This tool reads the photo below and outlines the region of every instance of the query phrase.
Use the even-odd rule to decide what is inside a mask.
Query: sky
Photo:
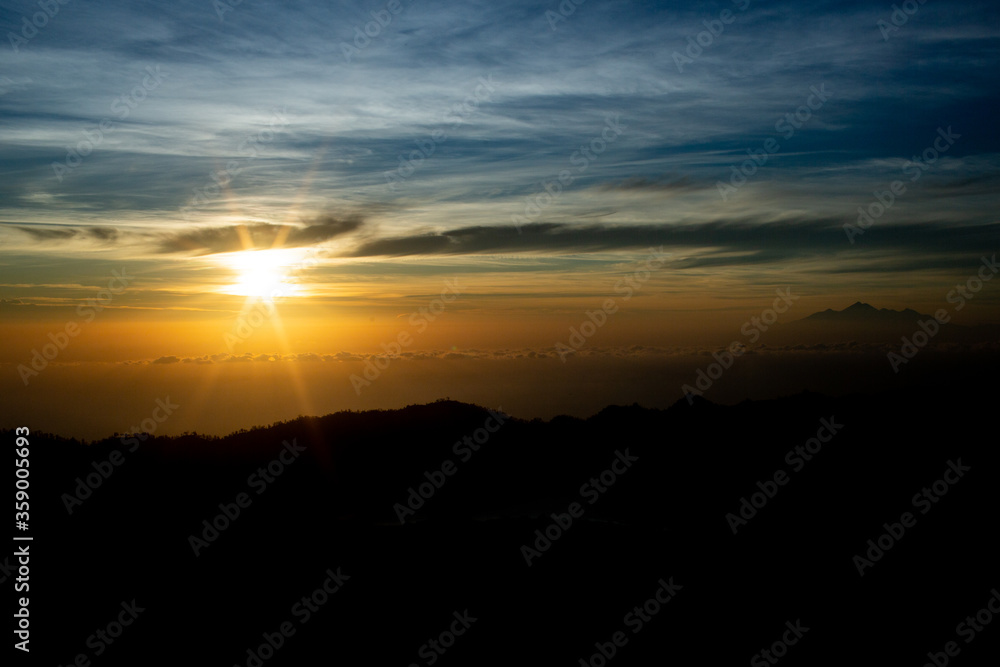
[[[1000,137],[996,129],[999,8],[992,2],[598,2],[265,2],[53,2],[0,2],[0,384],[11,398],[3,424],[28,413],[57,431],[96,433],[135,418],[169,391],[197,407],[162,429],[217,430],[304,413],[428,400],[442,396],[518,406],[526,416],[589,411],[619,399],[666,405],[680,398],[679,383],[660,392],[642,372],[677,356],[702,354],[740,337],[743,323],[771,306],[779,289],[796,296],[783,321],[862,301],[884,308],[932,313],[996,251],[1000,228]],[[1000,290],[982,289],[954,317],[964,325],[1000,324]],[[380,352],[393,362],[366,385],[352,379]],[[30,367],[34,353],[51,343],[59,352]],[[588,321],[595,325],[579,346],[569,340]],[[743,385],[730,398],[753,394]]]

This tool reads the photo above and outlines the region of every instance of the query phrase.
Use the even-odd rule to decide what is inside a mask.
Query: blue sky
[[[440,262],[491,255],[529,253],[539,272],[551,271],[553,260],[573,269],[640,256],[650,244],[671,246],[679,273],[711,266],[745,272],[751,282],[774,283],[762,266],[833,274],[961,269],[973,254],[995,248],[998,173],[997,8],[990,2],[923,3],[903,22],[891,4],[830,2],[612,3],[527,2],[357,3],[262,2],[69,2],[44,9],[36,2],[5,2],[0,5],[0,174],[0,241],[28,267],[43,257],[142,258],[150,267],[175,268],[178,282],[192,279],[176,260],[230,250],[249,224],[256,246],[304,246],[337,261],[337,277],[367,270],[342,258],[421,257],[417,263],[383,264],[384,271],[440,273]],[[843,230],[896,179],[908,187],[872,229],[853,238]],[[906,164],[932,147],[941,127],[959,137],[924,170]],[[745,161],[770,146],[764,165]],[[522,263],[502,270],[526,272]]]

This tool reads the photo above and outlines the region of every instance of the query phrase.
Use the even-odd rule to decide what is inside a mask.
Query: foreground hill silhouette
[[[666,411],[616,405],[590,417],[526,421],[478,406],[446,401],[400,409],[307,417],[222,437],[151,438],[134,447],[118,438],[87,444],[33,434],[32,651],[52,664],[70,664],[81,653],[97,664],[374,664],[378,665],[601,664],[599,651],[615,652],[607,664],[745,664],[798,624],[809,629],[782,655],[781,664],[924,664],[950,640],[959,644],[961,665],[986,665],[1000,646],[1000,621],[984,628],[969,645],[956,634],[956,624],[983,608],[1000,581],[996,556],[995,378],[972,375],[929,390],[831,398],[814,394],[729,406],[682,400]],[[916,518],[860,576],[856,560],[908,511]],[[112,644],[91,638],[134,599],[143,610]],[[66,499],[109,459],[121,461],[81,503]],[[326,583],[338,589],[306,615],[301,601]],[[800,448],[817,436],[829,440],[807,459]],[[676,586],[668,604],[649,603],[666,584]],[[945,492],[916,506],[912,499],[926,487]],[[740,520],[741,499],[767,501]],[[970,468],[948,484],[933,486],[957,465]],[[266,633],[279,648],[259,661]],[[213,538],[203,521],[223,526]],[[295,633],[277,641],[283,623]],[[250,501],[235,517],[241,493]]]

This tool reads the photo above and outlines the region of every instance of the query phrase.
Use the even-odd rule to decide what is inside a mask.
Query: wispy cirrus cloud
[[[820,254],[829,255],[839,252],[857,255],[846,243],[840,219],[778,219],[753,218],[740,220],[722,220],[692,224],[643,224],[631,225],[538,223],[522,226],[470,226],[441,231],[368,240],[345,252],[345,256],[355,257],[431,255],[468,255],[509,252],[569,253],[639,250],[653,246],[685,250],[687,255],[671,264],[675,268],[716,267],[769,262],[779,264],[785,260]],[[875,229],[865,237],[866,249],[873,252],[896,251],[898,260],[913,260],[928,253],[973,253],[1000,245],[1000,223],[966,224],[930,223],[888,225]],[[894,263],[882,260],[887,268]]]
[[[259,249],[301,247],[318,244],[361,229],[365,222],[360,215],[338,217],[327,215],[304,226],[282,225],[266,223],[253,223],[202,228],[167,235],[158,243],[158,251],[164,253],[189,252],[195,254],[210,254]]]
[[[631,3],[589,0],[553,31],[542,5],[524,0],[409,3],[368,47],[346,62],[342,48],[371,17],[372,7],[346,2],[242,2],[221,21],[210,3],[131,4],[120,0],[94,0],[83,5],[69,4],[17,54],[0,48],[0,109],[5,135],[0,160],[0,211],[17,272],[31,276],[40,256],[68,259],[137,255],[177,281],[202,280],[174,258],[255,248],[324,246],[340,258],[414,258],[405,271],[446,271],[421,257],[524,253],[551,256],[537,267],[553,266],[559,254],[640,253],[650,244],[675,249],[672,270],[749,268],[761,280],[818,257],[823,271],[875,276],[953,265],[959,253],[985,252],[996,245],[995,211],[1000,209],[996,73],[1000,6],[985,0],[922,4],[920,16],[886,42],[875,23],[887,8],[856,1],[752,2],[696,60],[679,71],[673,56],[731,1]],[[840,229],[920,155],[941,125],[952,126],[963,138],[852,248]],[[729,201],[721,201],[715,186],[771,137],[782,146]],[[388,190],[385,178],[437,129],[448,135],[399,188]],[[790,139],[776,125],[806,102],[811,87],[825,85],[832,97]],[[621,115],[622,136],[584,166],[579,157],[613,113]],[[115,124],[62,182],[53,177],[52,163],[65,163],[68,149],[87,151],[105,117]],[[15,32],[38,8],[34,0],[15,0],[0,13],[0,33]],[[196,191],[233,163],[216,196],[183,222],[181,212]],[[490,75],[497,89],[459,124],[445,120]],[[512,216],[543,195],[554,199],[519,235],[509,226]],[[248,146],[247,139],[265,132],[275,106],[288,107],[290,123],[268,141]],[[140,102],[130,97],[149,66],[162,68],[164,83]],[[493,261],[489,270],[528,273],[536,266]],[[545,188],[565,170],[574,178],[554,196]],[[362,213],[314,218],[329,210]]]

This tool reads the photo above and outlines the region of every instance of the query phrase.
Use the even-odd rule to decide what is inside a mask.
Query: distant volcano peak
[[[829,309],[808,316],[803,320],[814,320],[855,321],[863,320],[868,321],[890,321],[911,320],[929,317],[909,308],[900,311],[883,308],[878,309],[867,303],[861,301],[857,301],[848,307],[840,311]]]
[[[857,301],[842,312],[877,312],[877,309],[870,305],[861,301]]]

